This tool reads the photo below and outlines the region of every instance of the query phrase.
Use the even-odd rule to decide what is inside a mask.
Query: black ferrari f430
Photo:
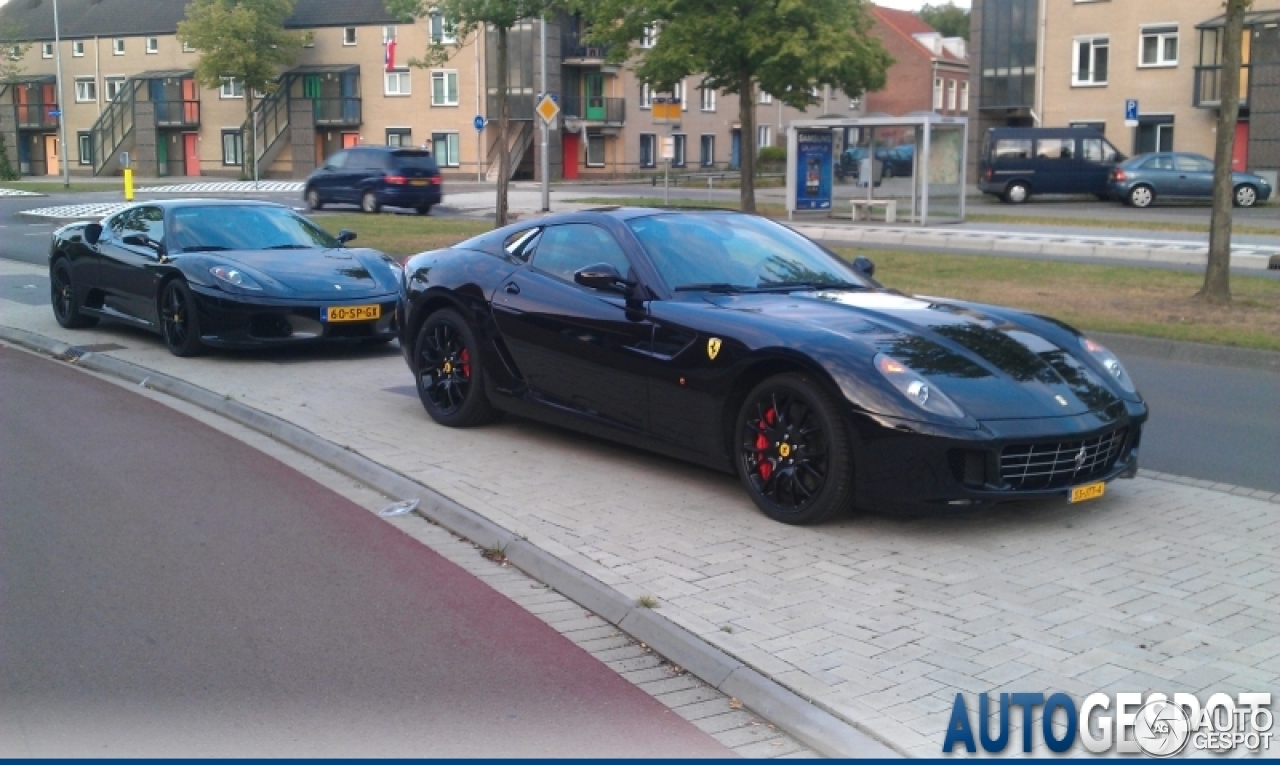
[[[986,506],[1003,501],[1043,496],[1084,501],[1102,496],[1109,480],[1134,475],[1147,408],[1118,359],[1101,345],[1056,320],[1007,308],[900,294],[875,282],[872,263],[860,257],[853,265],[784,226],[749,214],[621,208],[555,215],[502,228],[450,248],[419,254],[406,263],[400,341],[422,402],[432,419],[447,426],[478,426],[507,411],[737,473],[754,502],[770,517],[788,523],[814,523],[853,507],[911,511]]]
[[[353,341],[386,342],[396,338],[395,316],[402,280],[400,264],[381,252],[344,246],[356,235],[343,231],[335,238],[288,207],[262,202],[203,199],[143,202],[124,208],[99,223],[73,223],[54,232],[49,253],[52,309],[60,325],[69,328],[91,326],[103,318],[159,333],[175,356],[194,356],[209,347],[256,348],[315,341]]]

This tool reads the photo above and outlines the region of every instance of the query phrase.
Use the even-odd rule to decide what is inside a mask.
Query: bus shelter
[[[787,133],[786,206],[789,219],[806,215],[900,222],[919,224],[961,222],[965,219],[967,119],[922,112],[900,117],[878,116],[793,121]]]

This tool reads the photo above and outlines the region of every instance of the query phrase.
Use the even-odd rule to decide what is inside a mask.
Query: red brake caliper
[[[771,475],[773,468],[772,463],[763,455],[769,446],[769,439],[762,433],[758,433],[755,446],[759,453],[757,457],[758,463],[758,473],[763,480],[768,481]],[[763,428],[767,422],[771,426],[776,418],[774,409],[770,408],[765,414],[764,420],[759,423],[759,427]]]
[[[460,357],[462,368],[462,373],[464,378],[469,379],[470,375],[470,371],[469,354],[468,350],[464,348],[461,352]]]

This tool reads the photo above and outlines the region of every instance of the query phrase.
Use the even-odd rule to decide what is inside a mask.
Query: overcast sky
[[[946,4],[946,0],[873,0],[875,4],[897,9],[913,11],[918,10],[927,3],[938,5]],[[971,0],[953,0],[954,4],[960,7],[967,9],[971,7]]]

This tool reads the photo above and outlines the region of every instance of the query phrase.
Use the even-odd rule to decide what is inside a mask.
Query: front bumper
[[[1143,424],[1147,418],[1146,406],[1128,401],[1109,414],[1089,414],[1076,417],[990,421],[973,431],[949,431],[863,417],[854,419],[850,429],[854,444],[856,504],[861,508],[894,512],[923,513],[980,509],[1010,501],[1067,498],[1072,488],[1136,475]],[[1085,454],[1076,462],[1082,448]]]
[[[396,294],[375,296],[365,299],[315,300],[276,299],[234,295],[214,289],[192,285],[202,342],[212,347],[243,348],[258,348],[318,342],[345,342],[394,339],[398,330],[396,314],[399,298]],[[330,322],[325,320],[325,308],[334,306],[374,305],[380,305],[380,317],[375,320],[347,322]]]

